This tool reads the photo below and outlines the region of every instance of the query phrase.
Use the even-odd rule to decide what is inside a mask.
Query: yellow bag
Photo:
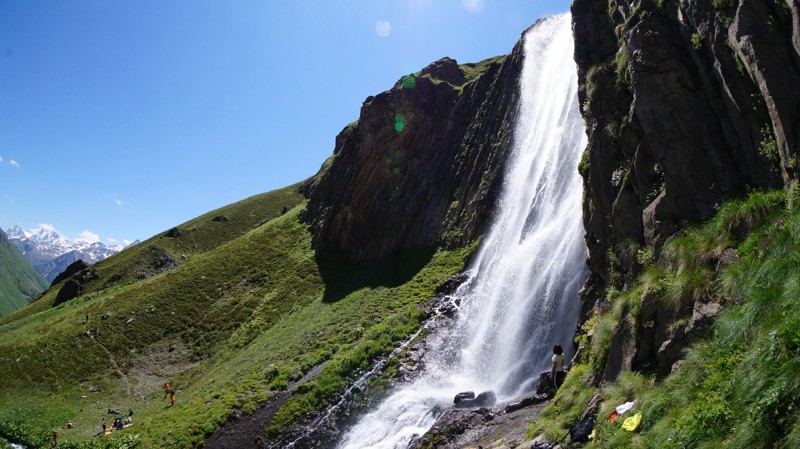
[[[637,412],[635,415],[626,419],[625,420],[622,425],[622,429],[628,431],[635,431],[638,427],[641,421],[642,417],[641,412]]]

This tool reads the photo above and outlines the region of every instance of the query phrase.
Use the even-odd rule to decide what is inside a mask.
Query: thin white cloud
[[[45,223],[40,223],[38,228],[37,229],[43,229],[47,231],[54,232],[58,232],[53,225]],[[35,231],[36,229],[34,230],[30,230],[32,231]]]
[[[3,160],[2,156],[0,156],[0,162],[3,162],[4,158]]]
[[[13,159],[9,161],[9,164],[17,168],[20,168],[20,164],[15,160],[14,161]]]
[[[134,242],[132,241],[127,239],[123,239],[122,243],[125,245],[129,245],[130,244]]]
[[[118,197],[117,193],[112,193],[107,196],[112,199],[113,203],[118,206],[120,206],[124,204],[123,200]]]
[[[99,235],[92,232],[88,230],[84,230],[76,239],[78,241],[82,241],[92,243],[99,242],[100,240]]]
[[[112,238],[106,238],[107,242],[114,244],[118,243],[118,241],[116,239]]]

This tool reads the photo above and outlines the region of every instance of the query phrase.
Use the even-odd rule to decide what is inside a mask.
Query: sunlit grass
[[[77,427],[58,436],[66,444],[90,444],[108,407],[135,410],[134,426],[117,435],[138,434],[146,447],[197,447],[233,413],[249,413],[319,364],[325,364],[317,377],[294,392],[294,396],[275,417],[269,431],[273,436],[289,427],[307,412],[319,409],[343,384],[418,328],[425,315],[421,307],[448,276],[461,270],[473,247],[449,251],[411,250],[367,266],[346,265],[327,281],[322,278],[319,259],[311,247],[311,234],[298,218],[302,205],[204,253],[195,254],[174,270],[140,282],[91,293],[56,307],[20,315],[20,319],[1,326],[0,353],[0,432],[27,408],[47,403],[16,440],[33,444],[54,425],[71,418]],[[137,377],[142,375],[139,366],[150,354],[164,352],[170,340],[178,344],[183,369],[162,377],[178,389],[176,406],[169,407],[158,384],[142,390]],[[169,368],[154,366],[155,371]]]

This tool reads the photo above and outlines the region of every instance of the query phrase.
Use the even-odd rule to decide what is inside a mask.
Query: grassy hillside
[[[48,287],[48,283],[42,276],[38,274],[19,251],[9,243],[4,232],[0,229],[0,317],[7,315],[25,306],[40,293]]]
[[[556,440],[565,435],[567,427],[574,426],[595,392],[601,395],[596,438],[587,448],[800,448],[800,214],[798,190],[795,186],[786,193],[753,193],[745,200],[729,202],[721,207],[716,218],[707,224],[671,238],[659,263],[652,261],[637,283],[625,291],[611,293],[589,324],[591,338],[581,340],[582,361],[572,371],[555,400],[531,428],[531,434],[545,433]],[[638,305],[647,294],[665,303],[689,305],[696,300],[718,302],[726,308],[717,318],[712,331],[689,346],[684,358],[663,381],[656,381],[654,374],[645,369],[639,372],[624,372],[613,381],[596,390],[590,384],[608,357],[613,333],[626,322],[636,335],[651,323],[640,321]],[[610,424],[606,419],[616,406],[634,399],[638,405],[628,416],[642,412],[641,426],[634,432],[621,430],[621,420]],[[735,249],[740,259],[726,266],[712,264],[727,249]]]
[[[136,282],[151,277],[168,270],[170,265],[164,261],[173,261],[177,264],[183,264],[195,256],[202,254],[242,235],[289,210],[301,203],[305,199],[297,192],[298,184],[254,196],[210,212],[164,232],[95,264],[92,268],[96,276],[86,287],[86,294],[103,291],[108,288]],[[16,314],[0,320],[0,324],[11,322],[52,307],[58,292],[64,283],[59,283],[45,293],[33,306],[20,311]]]
[[[208,214],[178,227],[178,237],[157,236],[96,266],[98,277],[87,294],[52,308],[54,293],[49,292],[33,305],[0,321],[0,434],[37,448],[47,444],[48,428],[72,420],[76,428],[59,432],[65,447],[115,447],[138,434],[137,440],[124,442],[146,447],[196,447],[233,414],[248,413],[317,366],[320,374],[302,386],[277,414],[267,432],[277,434],[310,410],[321,408],[329,395],[377,357],[384,354],[419,326],[423,316],[420,306],[449,275],[462,269],[470,249],[452,251],[412,250],[381,263],[364,266],[341,265],[335,255],[318,255],[311,248],[311,235],[297,217],[305,205],[301,203],[281,215],[283,204],[297,195],[289,188],[269,207],[262,204],[268,197],[255,197]],[[130,276],[153,247],[179,256],[179,267],[139,281]],[[94,438],[107,408],[134,409],[134,426],[109,438]],[[166,380],[177,388],[177,403],[170,408],[161,388]],[[212,220],[223,214],[228,220]]]

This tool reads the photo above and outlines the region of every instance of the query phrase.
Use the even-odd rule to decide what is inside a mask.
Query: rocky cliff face
[[[587,121],[590,142],[581,167],[586,189],[584,211],[592,281],[598,288],[611,284],[621,285],[641,268],[636,256],[649,252],[657,257],[665,240],[677,230],[711,216],[719,202],[752,188],[760,189],[781,187],[797,175],[798,125],[800,118],[800,45],[797,1],[789,0],[608,1],[574,0],[572,8],[576,47],[575,58],[579,68],[581,108]]]
[[[800,18],[797,0],[655,0],[598,2],[591,0],[574,0],[572,7],[574,36],[576,40],[575,58],[579,68],[580,102],[590,141],[580,168],[585,183],[584,216],[591,274],[583,294],[585,314],[609,286],[623,288],[652,258],[659,258],[664,242],[675,233],[714,214],[720,202],[753,189],[779,188],[797,179],[800,113]],[[656,364],[660,375],[666,374],[688,338],[666,330],[666,323],[682,320],[701,323],[713,314],[705,303],[670,311],[645,295],[641,300],[644,319],[657,323],[655,331],[638,335],[623,325],[616,331],[604,378],[613,378],[619,371],[650,363]]]
[[[337,137],[333,156],[303,189],[309,201],[305,220],[311,224],[316,249],[336,252],[356,261],[374,260],[396,251],[411,247],[462,244],[479,236],[487,224],[500,186],[503,162],[512,136],[512,125],[518,99],[518,76],[522,59],[522,48],[518,45],[510,56],[490,59],[477,64],[458,65],[453,59],[445,58],[430,65],[418,73],[403,77],[391,90],[365,100],[358,121],[346,127]]]

